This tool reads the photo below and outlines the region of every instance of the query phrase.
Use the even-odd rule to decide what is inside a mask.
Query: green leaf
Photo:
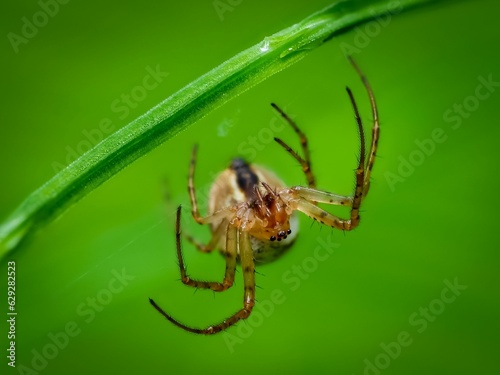
[[[267,78],[293,64],[332,37],[346,31],[355,26],[386,13],[396,13],[414,6],[445,1],[446,0],[387,0],[375,2],[356,0],[346,0],[338,2],[271,36],[267,37],[261,42],[243,51],[202,76],[104,140],[60,172],[25,199],[0,227],[0,257],[4,258],[10,252],[16,248],[27,235],[56,218],[72,205],[126,166],[183,130],[213,110]]]

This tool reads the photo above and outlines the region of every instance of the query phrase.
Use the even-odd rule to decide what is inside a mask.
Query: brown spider
[[[176,248],[182,282],[190,287],[209,289],[219,292],[227,290],[233,285],[237,261],[240,261],[243,272],[244,286],[243,308],[218,324],[199,329],[184,325],[165,312],[150,298],[150,302],[164,317],[177,326],[189,332],[208,335],[217,333],[250,316],[255,302],[255,263],[272,261],[282,254],[293,242],[297,233],[298,223],[294,211],[298,210],[322,224],[343,230],[353,230],[360,222],[359,211],[362,200],[368,193],[370,182],[370,176],[374,163],[379,135],[379,124],[378,113],[373,92],[366,78],[353,59],[348,58],[360,77],[368,93],[374,122],[367,164],[365,160],[365,142],[363,128],[356,103],[350,88],[346,89],[353,107],[360,138],[360,151],[359,162],[355,173],[356,183],[353,197],[339,195],[316,189],[315,179],[311,169],[310,157],[306,137],[294,122],[277,105],[271,104],[299,136],[304,156],[300,156],[278,137],[274,139],[300,163],[308,181],[308,187],[296,186],[289,188],[271,172],[259,166],[251,165],[239,158],[233,160],[230,166],[217,177],[211,189],[208,216],[204,217],[199,214],[195,193],[194,178],[197,150],[197,146],[194,147],[190,164],[188,188],[191,202],[193,218],[200,224],[209,224],[212,232],[211,240],[205,245],[197,243],[191,237],[187,237],[201,252],[210,252],[216,248],[220,249],[226,260],[225,276],[222,282],[198,281],[187,276],[181,249],[181,206],[177,208],[176,229]],[[317,203],[347,206],[351,207],[349,219],[339,218],[318,207]]]

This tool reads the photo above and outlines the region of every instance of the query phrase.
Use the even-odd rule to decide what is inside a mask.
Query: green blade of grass
[[[199,78],[107,138],[79,158],[26,198],[0,227],[0,258],[5,258],[27,235],[56,218],[72,205],[126,166],[178,133],[213,110],[267,78],[295,63],[331,37],[388,12],[401,11],[415,6],[446,0],[386,0],[375,2],[369,2],[362,0],[346,0],[334,4],[275,34],[266,38],[261,42],[245,50]]]

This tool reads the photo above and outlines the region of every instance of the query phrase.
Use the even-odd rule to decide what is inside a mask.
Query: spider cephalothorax
[[[208,215],[203,218],[199,212],[195,193],[194,178],[197,150],[194,146],[190,167],[188,187],[191,201],[193,218],[200,224],[209,224],[213,238],[204,246],[188,236],[189,240],[201,251],[208,252],[218,248],[227,260],[223,282],[203,281],[195,280],[187,276],[181,249],[181,208],[177,209],[176,232],[177,254],[182,282],[190,287],[209,289],[219,292],[227,289],[233,285],[237,262],[241,262],[244,284],[244,295],[243,308],[218,324],[203,328],[192,328],[181,323],[168,314],[151,299],[151,303],[164,317],[177,326],[187,331],[200,334],[214,334],[227,328],[250,315],[255,303],[255,266],[257,262],[267,262],[276,259],[293,243],[298,231],[298,222],[295,211],[300,211],[322,224],[343,230],[351,230],[358,226],[360,220],[359,213],[362,200],[368,193],[371,172],[373,168],[379,137],[379,121],[374,96],[367,80],[353,60],[349,59],[360,76],[369,96],[374,123],[372,131],[372,138],[367,159],[365,155],[365,143],[363,127],[351,89],[346,89],[354,111],[360,138],[360,152],[359,161],[355,174],[356,186],[353,196],[344,196],[317,189],[314,176],[312,172],[306,137],[294,122],[276,105],[272,104],[299,136],[304,157],[295,152],[281,139],[274,139],[299,162],[307,178],[308,187],[296,186],[287,188],[283,182],[271,172],[264,168],[251,164],[240,158],[233,159],[229,167],[216,177],[210,192]],[[349,219],[343,219],[319,208],[318,203],[347,206],[351,207]]]
[[[286,239],[291,234],[290,223],[290,217],[294,209],[292,208],[291,201],[286,202],[277,192],[272,190],[270,186],[266,183],[262,181],[262,185],[266,190],[263,196],[257,184],[255,188],[257,199],[250,203],[250,208],[254,211],[256,219],[260,223],[250,231],[251,235],[261,240],[277,241],[279,242]]]

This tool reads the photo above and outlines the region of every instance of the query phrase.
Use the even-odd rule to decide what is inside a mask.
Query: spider
[[[269,262],[280,256],[293,242],[297,234],[298,222],[295,211],[300,211],[322,224],[345,231],[350,231],[357,227],[360,221],[359,213],[362,200],[367,195],[370,184],[370,175],[374,164],[379,136],[379,120],[375,99],[369,82],[352,58],[347,57],[360,77],[368,94],[374,123],[372,130],[372,139],[367,159],[365,155],[365,141],[362,123],[354,97],[350,89],[345,87],[353,108],[360,139],[360,154],[355,176],[355,184],[354,196],[344,196],[317,189],[315,179],[311,169],[311,164],[307,138],[294,121],[274,103],[270,104],[293,129],[300,139],[303,157],[289,147],[285,142],[278,138],[274,138],[301,166],[307,180],[308,187],[298,186],[286,187],[284,183],[271,172],[259,166],[252,165],[239,158],[233,159],[229,167],[219,174],[211,188],[208,212],[208,216],[202,217],[199,212],[195,193],[194,178],[197,154],[197,145],[194,146],[189,170],[188,187],[193,219],[200,224],[210,225],[212,235],[210,241],[205,245],[198,243],[191,237],[187,237],[201,252],[209,252],[218,247],[226,262],[225,274],[222,282],[214,281],[201,281],[190,278],[186,272],[181,249],[181,206],[177,208],[175,233],[177,255],[182,283],[190,287],[208,289],[218,292],[225,291],[233,285],[238,260],[243,271],[244,289],[243,307],[238,311],[220,323],[203,328],[194,328],[181,323],[166,312],[150,298],[150,302],[157,311],[176,326],[193,333],[208,335],[215,334],[224,330],[241,320],[249,317],[255,304],[255,262]],[[318,203],[346,206],[351,206],[349,219],[345,219],[335,216],[317,206]]]

